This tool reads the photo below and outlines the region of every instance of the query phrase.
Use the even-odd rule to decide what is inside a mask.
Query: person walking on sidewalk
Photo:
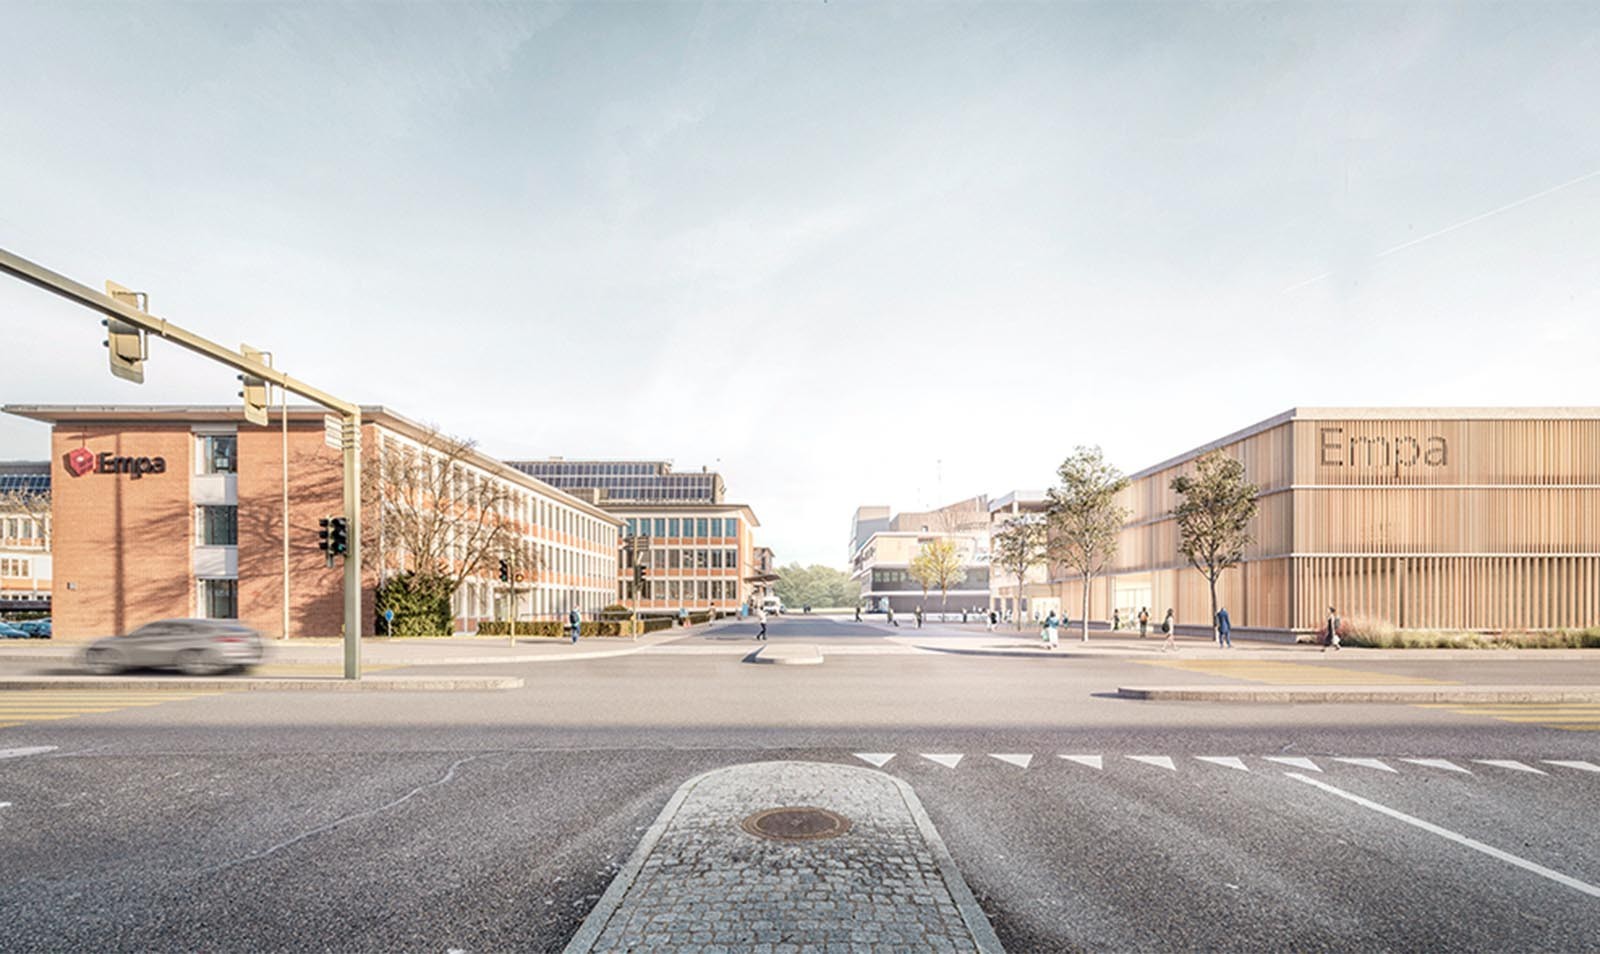
[[[858,603],[855,608],[854,613],[854,621],[858,623],[862,621],[860,604]]]
[[[922,628],[924,615],[922,607],[920,605],[915,608],[914,613],[915,622],[918,629]]]
[[[579,607],[574,605],[570,611],[567,620],[570,633],[570,642],[575,645],[578,642],[581,630],[581,613]]]
[[[1141,607],[1137,617],[1139,625],[1139,635],[1141,639],[1146,638],[1147,636],[1149,621],[1149,616],[1147,608]]]
[[[894,610],[891,604],[886,604],[885,607],[887,622],[897,628],[899,625],[895,618]]]
[[[1060,621],[1054,610],[1050,610],[1043,623],[1043,636],[1049,650],[1056,650],[1059,645],[1059,629]]]
[[[1114,633],[1120,630],[1121,624],[1120,610],[1114,610],[1111,625],[1111,631]]]
[[[1161,630],[1166,636],[1162,649],[1163,653],[1169,650],[1176,651],[1178,647],[1175,641],[1176,632],[1173,609],[1169,608],[1160,626]]]
[[[991,607],[987,615],[987,632],[993,632],[998,622],[998,611]]]
[[[1224,648],[1231,648],[1231,619],[1225,606],[1218,610],[1216,621],[1218,646]]]
[[[1339,630],[1342,621],[1334,607],[1330,606],[1328,610],[1328,615],[1325,626],[1326,630],[1326,641],[1322,651],[1326,653],[1329,647],[1337,651],[1341,648]]]
[[[767,630],[768,614],[764,606],[758,610],[758,619],[760,628],[756,638],[759,641],[764,641],[768,639]]]

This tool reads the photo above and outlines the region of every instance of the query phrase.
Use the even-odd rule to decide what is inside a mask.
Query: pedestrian
[[[678,620],[681,627],[686,627],[688,624],[688,617],[689,615],[686,607],[680,606],[678,613]]]
[[[1218,610],[1216,621],[1218,645],[1223,648],[1232,648],[1231,641],[1231,619],[1225,606]]]
[[[855,608],[854,613],[854,621],[858,623],[862,621],[860,604],[858,603]]]
[[[992,607],[988,614],[987,632],[993,632],[998,622],[998,611]]]
[[[1114,610],[1112,620],[1111,629],[1113,633],[1120,630],[1121,623],[1120,610]]]
[[[894,610],[891,604],[885,604],[885,610],[887,618],[887,622],[898,629],[899,625],[895,618]]]
[[[1162,651],[1172,650],[1176,651],[1178,647],[1175,641],[1176,632],[1173,609],[1169,608],[1160,626],[1161,630],[1166,636]]]
[[[1043,637],[1049,650],[1057,650],[1059,643],[1059,620],[1054,610],[1048,613],[1043,622]]]
[[[570,632],[570,642],[575,645],[578,642],[581,631],[581,614],[578,606],[574,605],[568,615],[568,625]]]
[[[1149,619],[1147,608],[1141,607],[1137,617],[1139,625],[1139,634],[1141,639],[1147,638]]]
[[[764,641],[768,639],[767,630],[768,613],[763,605],[758,611],[758,619],[760,628],[756,638],[759,641]]]
[[[1331,606],[1328,609],[1328,615],[1325,625],[1326,641],[1322,651],[1326,652],[1330,647],[1336,651],[1341,648],[1339,630],[1342,622],[1335,608]]]
[[[922,628],[924,614],[923,609],[919,604],[914,611],[914,616],[917,630],[918,629]]]

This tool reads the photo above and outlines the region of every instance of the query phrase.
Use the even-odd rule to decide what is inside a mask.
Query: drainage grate
[[[743,830],[755,836],[778,841],[806,841],[832,838],[843,834],[851,828],[850,820],[836,813],[822,808],[802,806],[770,809],[749,816],[740,823]]]

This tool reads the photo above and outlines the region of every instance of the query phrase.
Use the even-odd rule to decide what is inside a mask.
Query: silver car
[[[94,674],[107,675],[138,668],[176,668],[189,675],[212,675],[231,670],[243,670],[262,662],[263,642],[257,631],[231,620],[203,619],[169,619],[149,623],[125,635],[98,640],[87,647],[84,656],[85,667]]]

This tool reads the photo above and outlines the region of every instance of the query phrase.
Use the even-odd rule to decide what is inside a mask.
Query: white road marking
[[[1176,771],[1176,767],[1171,758],[1166,756],[1128,755],[1126,758],[1146,764],[1165,768],[1172,771]]]
[[[1308,758],[1300,757],[1264,756],[1266,760],[1310,771],[1322,772],[1320,768]]]
[[[0,749],[0,759],[16,758],[39,754],[55,750],[57,746],[33,746],[7,749]]]
[[[1198,760],[1247,772],[1250,771],[1241,758],[1234,757],[1194,757]]]
[[[929,754],[923,753],[922,757],[949,768],[955,769],[964,756],[962,754]]]
[[[1060,758],[1093,768],[1099,770],[1103,770],[1103,757],[1099,755],[1068,755],[1064,754],[1059,756]]]
[[[1594,897],[1600,897],[1600,888],[1476,840],[1338,788],[1327,783],[1298,773],[1286,772],[1287,777],[1311,785],[1361,806],[1377,812],[1541,876]]]
[[[1581,760],[1542,760],[1547,764],[1587,771],[1600,773],[1600,767],[1590,762]]]
[[[876,767],[880,768],[894,757],[894,753],[853,753],[856,757],[861,759]]]
[[[1457,765],[1445,759],[1429,758],[1403,758],[1402,761],[1423,766],[1465,774],[1472,774],[1470,770]]]
[[[1025,769],[1028,768],[1033,757],[1031,754],[998,754],[990,753],[991,757],[996,759]]]
[[[1474,759],[1473,761],[1481,764],[1528,773],[1543,775],[1548,773],[1515,760],[1503,759]]]
[[[1352,757],[1335,757],[1334,761],[1380,770],[1396,774],[1399,771],[1376,758]]]
[[[11,807],[13,803],[9,802],[0,802],[0,808],[4,808]]]

